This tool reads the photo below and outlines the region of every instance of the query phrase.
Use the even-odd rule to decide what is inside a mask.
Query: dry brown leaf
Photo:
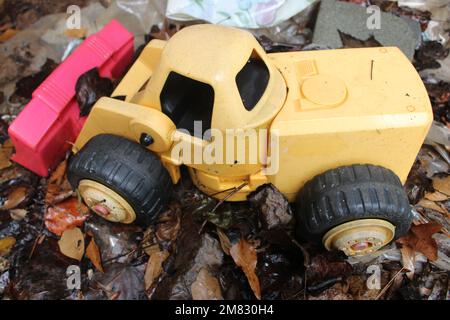
[[[210,274],[206,268],[202,268],[197,275],[196,280],[192,283],[191,287],[191,291],[193,300],[222,300],[223,298],[221,292],[220,285],[218,279]]]
[[[11,140],[8,140],[4,142],[4,143],[0,148],[0,170],[3,169],[10,167],[12,164],[10,160],[13,150],[13,146]]]
[[[179,207],[175,205],[171,205],[168,210],[167,210],[160,215],[156,229],[156,236],[159,242],[168,242],[176,239],[176,237],[180,228],[180,212],[181,212]]]
[[[28,192],[28,188],[23,186],[19,186],[9,193],[6,200],[2,206],[1,205],[0,209],[7,210],[9,210],[14,208],[21,204],[27,198]]]
[[[433,210],[445,215],[448,215],[448,211],[443,207],[442,207],[433,201],[432,201],[425,199],[421,199],[417,205],[418,205],[424,208]]]
[[[217,232],[220,242],[221,247],[225,254],[230,255],[231,242],[230,241],[227,235],[219,228],[217,228]]]
[[[143,248],[144,252],[149,256],[150,256],[154,253],[160,251],[159,245],[157,244],[153,244],[155,245],[150,245]]]
[[[415,252],[411,247],[407,246],[402,246],[400,249],[402,256],[402,264],[405,269],[409,270],[406,274],[409,279],[412,280],[415,272]]]
[[[84,252],[84,236],[79,228],[75,228],[64,231],[58,243],[61,253],[68,257],[72,258],[79,261],[82,259]]]
[[[149,258],[146,269],[145,273],[144,278],[145,289],[147,290],[151,287],[153,283],[159,276],[162,272],[163,270],[162,265],[169,255],[169,252],[164,250],[165,251],[162,251],[154,252]]]
[[[440,202],[438,201],[445,201],[450,197],[438,191],[436,191],[431,193],[430,192],[426,192],[425,194],[425,198],[428,200]]]
[[[19,32],[19,30],[14,29],[10,28],[6,30],[0,35],[0,42],[4,42],[8,40],[13,37],[13,36]]]
[[[432,237],[432,235],[440,231],[442,227],[439,223],[435,222],[429,222],[431,223],[417,225],[413,225],[411,229],[407,235],[398,239],[396,242],[404,246],[407,246],[411,248],[416,251],[423,253],[429,260],[434,261],[437,259],[437,250],[438,250],[436,241]]]
[[[8,236],[1,239],[0,240],[0,257],[3,256],[7,255],[15,244],[16,243],[16,239],[14,237]]]
[[[57,235],[61,235],[65,230],[70,229],[77,226],[81,226],[89,215],[89,211],[88,207],[83,204],[77,198],[73,197],[48,208],[45,214],[45,224],[48,230],[52,232]]]
[[[67,164],[67,160],[63,160],[52,173],[48,180],[47,189],[45,197],[45,203],[48,205],[52,205],[60,202],[72,196],[74,192],[73,192],[72,188],[67,179],[66,174]]]
[[[86,255],[93,264],[97,270],[98,270],[104,274],[104,270],[102,264],[100,251],[93,237],[86,249]]]
[[[240,241],[232,245],[230,249],[230,254],[237,266],[241,267],[244,272],[255,295],[257,299],[261,300],[261,292],[259,280],[255,272],[256,267],[257,263],[257,255],[256,250],[246,239],[241,239]]]
[[[26,209],[13,209],[9,211],[12,219],[18,221],[23,220],[26,216],[28,212]]]
[[[433,188],[441,193],[446,194],[444,195],[450,196],[450,175],[449,175],[445,177],[437,177],[433,179]]]

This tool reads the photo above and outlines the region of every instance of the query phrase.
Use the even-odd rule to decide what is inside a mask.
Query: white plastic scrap
[[[181,21],[202,20],[217,24],[246,28],[261,28],[274,26],[292,17],[313,3],[316,0],[230,0],[226,1],[212,0],[169,0],[167,5],[166,16],[170,19]]]

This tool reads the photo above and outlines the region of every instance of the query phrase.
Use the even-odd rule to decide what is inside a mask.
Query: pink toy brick
[[[97,33],[90,36],[33,92],[32,99],[25,107],[8,129],[9,134],[15,147],[15,154],[11,159],[41,176],[45,176],[63,159],[65,154],[77,137],[85,121],[85,117],[78,116],[80,111],[75,98],[75,85],[79,76],[97,66],[101,76],[114,79],[120,77],[131,62],[134,50],[133,45],[133,35],[129,32],[118,22],[113,20]]]

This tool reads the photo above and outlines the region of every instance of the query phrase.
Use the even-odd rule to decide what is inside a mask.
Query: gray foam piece
[[[398,46],[411,61],[415,50],[421,42],[421,32],[419,23],[411,19],[404,17],[399,17],[389,13],[381,12],[380,18],[381,24],[381,28],[372,30],[367,28],[367,20],[371,15],[366,8],[355,4],[330,0],[322,0],[319,11],[315,27],[312,41],[314,44],[328,46],[334,48],[341,48],[343,45],[338,30],[355,38],[361,40],[366,40],[372,36],[383,46]]]

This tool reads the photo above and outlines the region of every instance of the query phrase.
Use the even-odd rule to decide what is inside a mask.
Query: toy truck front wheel
[[[367,254],[377,250],[387,244],[393,239],[403,235],[407,232],[412,221],[412,216],[407,196],[398,177],[390,170],[379,166],[369,165],[353,165],[336,168],[319,175],[308,181],[299,193],[297,204],[297,219],[299,236],[314,241],[321,241],[328,250],[338,249],[350,256]]]
[[[68,169],[68,179],[73,188],[77,188],[85,203],[95,212],[109,221],[125,223],[135,222],[142,226],[146,226],[152,222],[168,202],[172,189],[172,182],[168,173],[157,156],[152,153],[139,144],[122,137],[108,134],[102,134],[94,137],[71,159]]]

